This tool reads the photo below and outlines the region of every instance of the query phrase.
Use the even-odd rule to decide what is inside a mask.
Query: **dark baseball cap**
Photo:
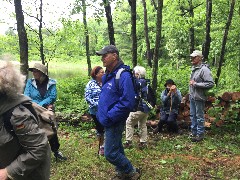
[[[168,81],[167,79],[164,85],[166,88],[167,84],[175,85],[174,81],[172,79],[168,79]]]
[[[119,55],[119,52],[117,48],[113,45],[108,45],[106,46],[101,49],[101,50],[96,52],[97,55],[99,56],[104,55],[110,53],[115,53]]]

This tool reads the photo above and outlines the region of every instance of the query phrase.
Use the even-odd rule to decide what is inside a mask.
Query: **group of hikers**
[[[148,114],[151,109],[148,104],[147,100],[148,92],[148,83],[146,77],[146,69],[140,65],[133,68],[133,73],[140,88],[141,98],[136,111],[131,112],[134,107],[135,98],[134,87],[130,71],[130,67],[125,65],[120,58],[118,49],[113,44],[105,47],[101,50],[96,52],[97,55],[102,57],[103,66],[106,67],[105,74],[101,66],[97,66],[92,69],[91,75],[92,79],[86,84],[85,98],[89,105],[89,111],[96,124],[97,135],[99,140],[99,155],[104,155],[109,162],[115,166],[116,174],[112,179],[138,179],[142,176],[140,168],[134,167],[124,153],[124,148],[131,148],[133,145],[132,141],[134,132],[134,128],[138,123],[139,136],[140,140],[139,145],[140,150],[147,147],[147,129],[146,122],[148,118]],[[214,86],[214,84],[210,69],[206,64],[202,63],[203,56],[201,51],[195,50],[190,56],[193,67],[189,83],[190,97],[190,114],[192,123],[191,128],[191,142],[197,142],[202,141],[204,137],[204,106],[207,98],[204,91]],[[172,79],[168,79],[164,85],[165,89],[161,94],[162,106],[160,112],[160,120],[156,129],[154,129],[154,133],[161,133],[165,123],[169,132],[181,134],[181,130],[178,128],[177,121],[178,110],[182,99],[181,93]],[[122,135],[125,128],[126,135],[126,142],[122,144]],[[121,71],[122,68],[126,70]],[[120,70],[121,74],[119,75]]]
[[[68,159],[59,151],[60,144],[57,134],[49,141],[42,129],[38,128],[38,119],[29,109],[29,105],[34,102],[49,110],[54,111],[55,107],[54,105],[57,96],[56,81],[49,77],[47,71],[47,67],[39,63],[35,63],[33,67],[28,69],[33,73],[33,78],[29,79],[25,87],[25,78],[15,66],[11,62],[5,61],[1,61],[0,66],[0,172],[0,180],[14,179],[35,180],[45,180],[50,179],[50,147],[57,161],[64,161]],[[134,166],[125,155],[124,148],[129,148],[133,146],[133,140],[134,128],[138,123],[140,141],[138,147],[142,149],[147,147],[147,128],[146,123],[151,107],[147,101],[149,83],[146,77],[146,69],[141,66],[134,67],[133,74],[131,74],[130,67],[124,64],[119,55],[118,49],[113,45],[108,45],[96,53],[101,58],[105,71],[101,66],[97,66],[92,69],[91,74],[92,79],[87,83],[85,91],[85,98],[89,105],[89,111],[95,123],[97,135],[99,142],[99,149],[98,153],[106,158],[111,164],[115,166],[116,175],[110,179],[132,179],[130,180],[140,179],[142,173],[140,168]],[[211,88],[214,84],[210,69],[202,61],[203,56],[201,51],[195,50],[190,56],[193,67],[189,83],[190,97],[191,139],[194,142],[202,141],[204,137],[204,106],[206,99],[205,90]],[[164,124],[167,124],[168,130],[175,133],[180,133],[176,120],[179,105],[181,101],[181,93],[172,79],[168,79],[165,84],[165,90],[161,93],[162,107],[160,113],[160,120],[156,129],[154,129],[154,133],[161,133]],[[141,93],[141,97],[134,112],[132,112],[136,103],[136,97],[132,75],[136,78]],[[122,143],[124,129],[126,132],[126,143]]]

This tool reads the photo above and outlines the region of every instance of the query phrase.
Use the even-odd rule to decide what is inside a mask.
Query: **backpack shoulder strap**
[[[13,110],[14,112],[15,107],[12,108],[6,112],[2,115],[3,121],[4,126],[8,133],[9,133],[14,136],[15,136],[15,135],[12,124],[11,124],[10,120],[12,116]]]
[[[119,80],[121,76],[122,72],[127,71],[129,71],[124,68],[120,68],[117,72],[115,78],[115,80],[116,88],[119,89]]]

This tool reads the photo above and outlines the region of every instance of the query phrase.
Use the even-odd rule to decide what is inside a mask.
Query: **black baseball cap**
[[[167,79],[164,85],[166,88],[167,84],[170,84],[175,85],[174,81],[172,79],[168,79],[168,81]]]
[[[113,45],[108,45],[104,47],[99,51],[96,51],[96,54],[99,56],[104,55],[110,53],[115,53],[119,55],[119,52],[117,48]]]

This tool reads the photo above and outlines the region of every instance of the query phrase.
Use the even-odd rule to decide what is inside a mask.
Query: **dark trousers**
[[[56,134],[49,140],[50,148],[51,146],[51,151],[55,153],[56,152],[59,150],[60,145],[59,140],[57,134]]]
[[[160,115],[160,120],[158,124],[158,131],[161,132],[164,124],[167,124],[167,128],[169,132],[177,133],[178,131],[178,126],[176,121],[177,117],[177,113],[171,112],[169,113],[171,114],[166,114],[166,112],[162,111]]]
[[[92,115],[91,113],[91,117],[93,118],[95,125],[96,131],[97,129],[97,134],[99,135],[103,135],[104,133],[104,128],[98,120],[96,116],[97,115]]]

